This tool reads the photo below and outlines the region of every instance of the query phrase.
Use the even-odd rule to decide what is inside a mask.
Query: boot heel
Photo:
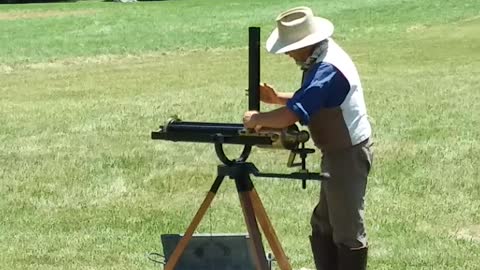
[[[368,249],[367,247],[353,250],[344,246],[338,247],[338,270],[367,270],[367,259]]]

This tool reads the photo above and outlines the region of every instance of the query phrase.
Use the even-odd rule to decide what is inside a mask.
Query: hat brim
[[[332,23],[328,20],[323,18],[318,17],[314,17],[314,22],[317,26],[318,31],[314,33],[309,35],[302,39],[293,43],[283,43],[279,40],[278,27],[273,31],[267,40],[266,44],[266,48],[268,52],[277,54],[284,53],[312,45],[330,37],[334,31],[334,27]]]

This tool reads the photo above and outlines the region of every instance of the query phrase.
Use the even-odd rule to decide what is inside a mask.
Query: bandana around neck
[[[312,54],[307,59],[305,62],[298,62],[296,63],[300,66],[301,70],[305,71],[309,69],[324,52],[326,52],[326,50],[328,47],[328,39],[326,39],[317,44]]]

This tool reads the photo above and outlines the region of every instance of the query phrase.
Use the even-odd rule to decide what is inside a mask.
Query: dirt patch
[[[455,234],[455,236],[457,239],[461,239],[470,241],[479,242],[480,244],[480,225],[474,225],[458,230]]]
[[[4,73],[6,74],[10,74],[13,70],[13,68],[12,67],[8,65],[0,64],[0,74]]]
[[[459,27],[461,32],[465,30],[470,31],[475,30],[478,32],[480,21],[480,15],[478,16],[469,17],[447,24],[441,24],[433,26],[429,26],[422,24],[418,24],[409,26],[406,30],[407,33],[416,32],[434,32],[436,36],[440,34],[443,36],[444,34],[453,35],[458,32]]]
[[[32,12],[28,12],[22,13],[18,12],[0,13],[0,20],[17,20],[47,18],[58,17],[75,16],[79,16],[92,15],[97,13],[96,10],[78,10],[74,11],[52,11]]]
[[[425,25],[419,24],[417,25],[413,25],[409,27],[408,27],[406,31],[409,32],[413,32],[425,30],[427,27]]]
[[[151,57],[159,57],[154,55],[96,55],[98,56],[86,57],[76,57],[53,61],[49,62],[44,62],[27,64],[23,64],[13,67],[16,68],[26,68],[30,69],[41,70],[53,68],[63,68],[67,67],[94,64],[118,64],[135,61],[139,62],[144,61]]]
[[[111,64],[117,64],[119,65],[127,63],[155,63],[164,61],[165,57],[174,58],[184,55],[181,53],[153,52],[155,53],[145,53],[137,55],[99,55],[88,57],[74,57],[44,62],[32,63],[22,63],[4,64],[0,64],[0,74],[5,73],[11,73],[15,71],[30,69],[31,70],[42,70],[60,68],[65,68],[77,66]]]
[[[158,63],[163,64],[173,62],[179,57],[191,57],[200,54],[204,55],[209,54],[221,55],[226,54],[230,55],[234,54],[240,50],[245,50],[248,48],[233,48],[229,49],[217,48],[206,51],[204,50],[176,51],[168,52],[147,52],[139,54],[111,54],[82,57],[70,57],[63,59],[57,59],[45,62],[29,63],[23,63],[23,62],[7,64],[0,64],[0,74],[5,73],[10,73],[18,71],[33,70],[41,70],[61,68],[76,67],[91,65],[100,65],[104,64],[111,65],[121,65],[126,64],[131,65],[136,63],[157,65]]]
[[[477,16],[469,17],[461,20],[457,22],[464,23],[471,23],[469,22],[479,23],[480,21],[480,15]]]

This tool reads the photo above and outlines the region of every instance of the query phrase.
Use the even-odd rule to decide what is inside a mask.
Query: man
[[[371,144],[371,128],[367,116],[362,87],[357,70],[349,56],[330,38],[334,27],[330,21],[313,15],[311,9],[304,7],[297,7],[284,12],[277,17],[277,27],[267,40],[266,47],[269,52],[278,54],[284,53],[293,58],[304,71],[301,88],[294,93],[279,93],[266,84],[260,86],[260,95],[263,102],[274,104],[285,105],[275,110],[267,112],[248,111],[244,115],[243,121],[246,128],[258,129],[262,127],[285,128],[298,121],[309,128],[314,143],[322,152],[322,171],[330,173],[330,179],[322,182],[319,202],[313,212],[311,219],[312,233],[310,239],[316,267],[320,270],[366,270],[367,260],[367,241],[364,220],[364,202],[367,180],[372,161]]]

